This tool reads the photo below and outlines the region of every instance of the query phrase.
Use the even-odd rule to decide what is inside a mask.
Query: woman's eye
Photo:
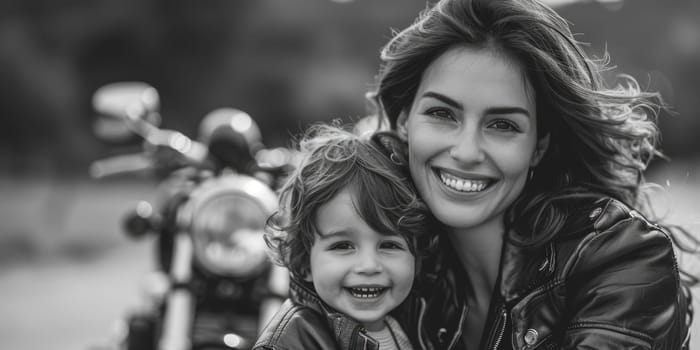
[[[352,243],[348,242],[338,242],[329,246],[329,250],[348,250],[353,249],[353,247]]]
[[[513,123],[509,121],[503,120],[496,120],[490,124],[490,127],[500,130],[505,131],[519,131],[519,128]]]
[[[425,114],[435,118],[444,119],[454,119],[453,115],[449,109],[437,107],[438,108],[431,108],[426,111]]]

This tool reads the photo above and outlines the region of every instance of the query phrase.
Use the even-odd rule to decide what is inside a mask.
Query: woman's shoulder
[[[629,206],[618,200],[611,198],[604,198],[595,202],[595,206],[591,210],[588,215],[589,219],[593,221],[593,226],[596,232],[604,232],[611,229],[620,222],[637,223],[642,224],[641,229],[646,231],[651,230],[661,231],[660,227],[654,224],[645,217],[637,210]]]
[[[623,235],[627,230],[630,235],[626,239],[631,244],[641,242],[652,237],[670,243],[668,236],[662,227],[649,220],[636,209],[616,199],[609,197],[603,197],[595,200],[576,204],[578,205],[569,209],[569,214],[559,234],[555,236],[555,241],[565,242],[571,240],[581,242],[587,242],[599,239],[599,236],[610,236]]]
[[[683,340],[687,330],[685,322],[688,301],[683,295],[679,272],[671,238],[661,227],[649,221],[639,212],[619,201],[612,199],[600,200],[588,213],[590,228],[587,233],[557,244],[560,259],[555,279],[565,286],[567,291],[567,304],[576,306],[571,311],[571,323],[592,325],[596,327],[607,327],[621,334],[634,335],[641,337],[651,344],[677,343]],[[570,330],[571,340],[590,335],[582,330]]]
[[[582,271],[589,271],[600,268],[610,267],[615,268],[623,265],[636,266],[645,276],[656,273],[668,275],[677,275],[677,265],[674,253],[672,240],[662,227],[650,221],[635,209],[613,198],[605,198],[598,200],[584,211],[569,220],[568,226],[586,227],[586,229],[559,242],[559,250],[566,253],[569,257],[565,271],[577,270]]]

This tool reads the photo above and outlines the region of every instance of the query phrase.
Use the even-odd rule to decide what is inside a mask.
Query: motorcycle
[[[261,140],[261,133],[253,119],[245,112],[231,108],[221,108],[208,113],[201,121],[197,139],[192,139],[177,131],[160,128],[159,97],[157,90],[142,82],[119,82],[100,87],[93,96],[93,107],[99,116],[95,125],[96,134],[106,140],[122,140],[135,136],[143,140],[142,152],[134,154],[120,155],[94,162],[89,172],[95,178],[137,173],[155,176],[159,182],[155,202],[140,201],[124,220],[124,230],[133,238],[156,235],[157,269],[147,283],[148,307],[127,317],[125,331],[117,349],[134,350],[251,349],[258,332],[277,309],[286,294],[288,273],[268,260],[263,235],[266,218],[277,209],[277,199],[274,186],[293,165],[293,153],[284,148],[266,149]]]

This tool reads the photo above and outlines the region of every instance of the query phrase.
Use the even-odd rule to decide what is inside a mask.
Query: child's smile
[[[316,225],[320,234],[315,240],[310,253],[311,274],[309,278],[322,300],[338,311],[345,314],[361,323],[369,330],[377,330],[383,328],[384,317],[404,300],[410,291],[414,279],[415,260],[405,239],[397,234],[381,234],[375,231],[358,215],[353,203],[353,199],[348,189],[344,189],[319,208],[316,217]]]
[[[380,287],[349,287],[351,288],[346,288],[354,297],[362,299],[372,299],[377,298],[388,288]]]

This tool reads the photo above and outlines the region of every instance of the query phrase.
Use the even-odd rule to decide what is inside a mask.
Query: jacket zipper
[[[499,347],[504,335],[507,321],[507,313],[506,309],[502,306],[502,312],[499,318],[500,331],[499,329],[498,334],[498,335],[494,343],[493,350],[497,350]]]

